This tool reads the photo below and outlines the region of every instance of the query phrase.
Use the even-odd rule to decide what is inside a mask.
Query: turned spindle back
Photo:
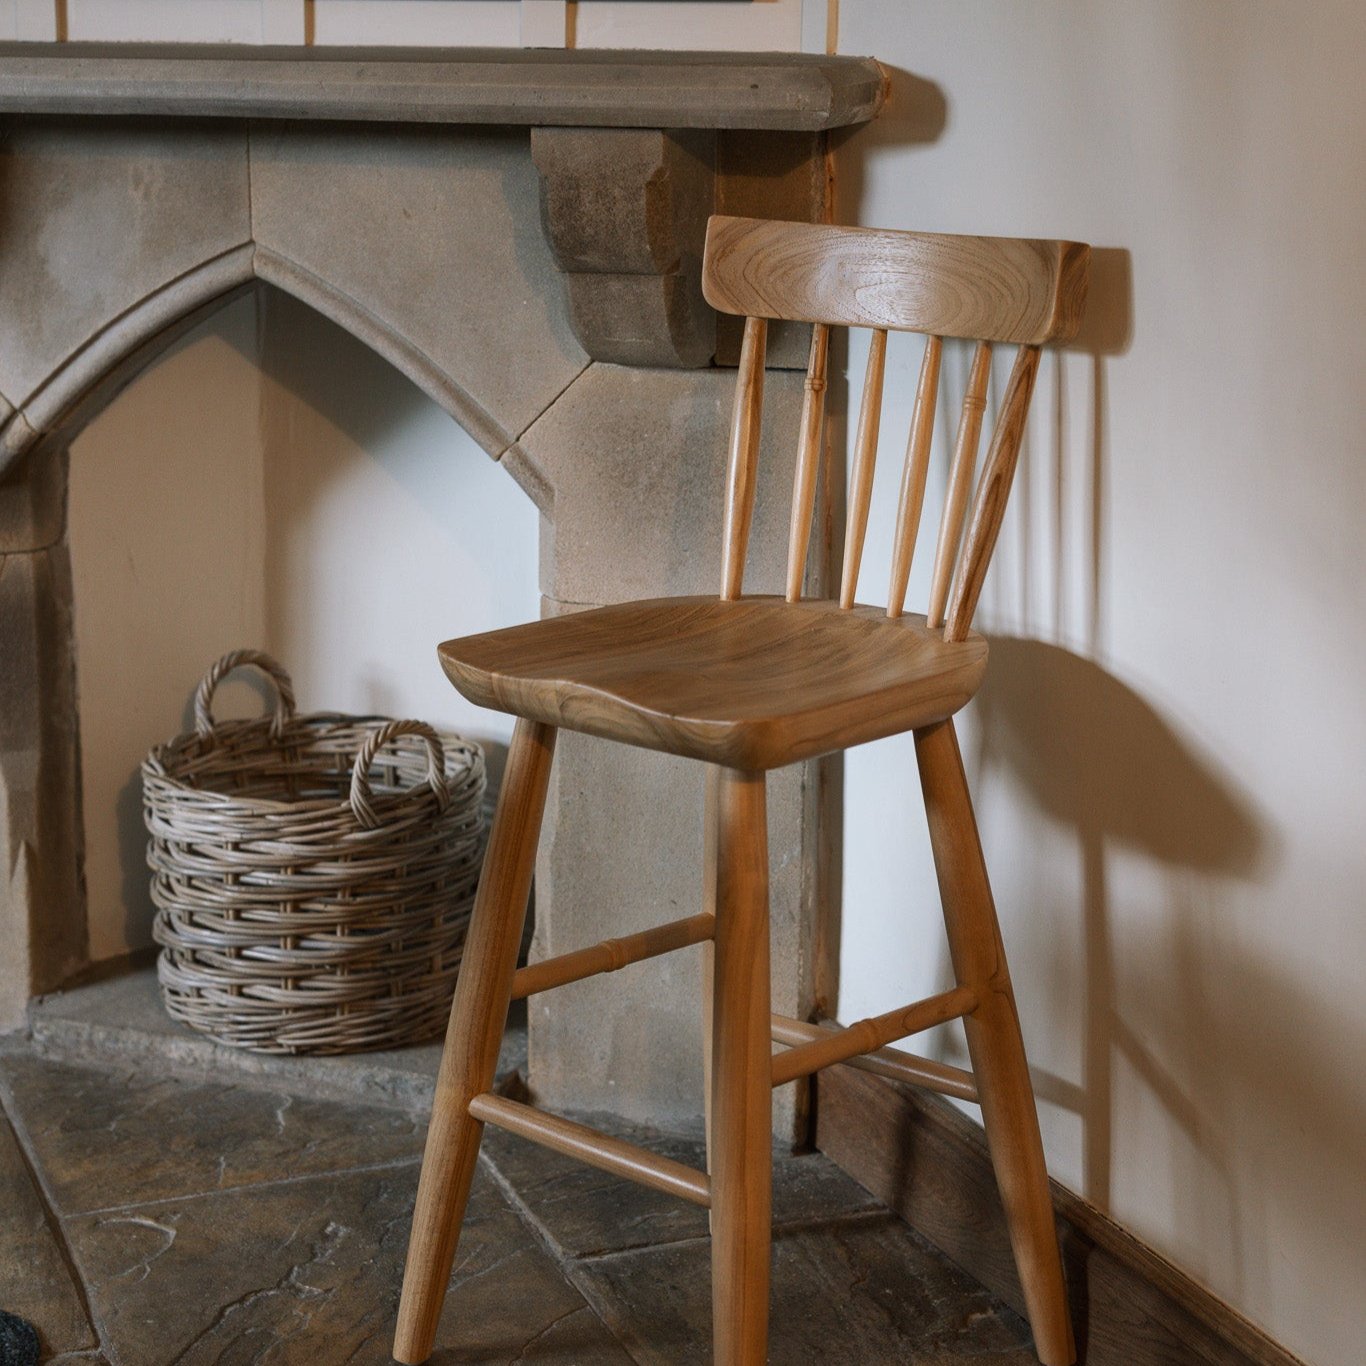
[[[840,592],[841,608],[853,607],[868,519],[881,416],[887,331],[923,332],[926,336],[900,490],[887,608],[889,618],[903,612],[926,486],[944,337],[977,341],[958,424],[936,544],[927,621],[952,642],[967,636],[1003,517],[1024,431],[1042,344],[1069,339],[1081,324],[1090,248],[1074,242],[964,236],[840,227],[714,216],[708,225],[703,274],[704,296],[715,309],[746,317],[731,434],[725,509],[722,599],[740,597],[753,505],[762,405],[766,338],[769,319],[813,323],[793,496],[786,584],[787,601],[801,598],[823,437],[830,327],[872,328],[852,458]],[[1019,347],[968,516],[994,343],[1014,343]]]

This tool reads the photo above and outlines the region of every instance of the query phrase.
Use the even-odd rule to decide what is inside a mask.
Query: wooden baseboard
[[[818,1075],[815,1100],[816,1146],[994,1294],[1023,1314],[1023,1301],[982,1128],[938,1096],[840,1065]],[[1080,1366],[1304,1366],[1303,1362],[1084,1200],[1054,1183],[1053,1193],[1077,1335]]]

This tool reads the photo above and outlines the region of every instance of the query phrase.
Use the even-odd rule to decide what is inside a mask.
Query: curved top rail
[[[986,237],[833,226],[714,216],[708,224],[702,289],[709,304],[724,312],[762,318],[920,332],[938,336],[1035,345],[1066,340],[1076,333],[1083,312],[1090,249],[1084,244],[1066,241]]]
[[[271,118],[541,126],[794,130],[816,131],[860,124],[873,118],[885,99],[886,75],[872,58],[800,54],[474,48],[328,48],[0,42],[0,113]]]

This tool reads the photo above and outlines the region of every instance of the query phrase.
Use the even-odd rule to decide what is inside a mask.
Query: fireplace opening
[[[537,616],[538,512],[528,497],[453,419],[366,344],[296,299],[267,285],[230,300],[149,366],[71,443],[69,512],[84,841],[84,881],[91,963],[150,954],[152,913],[137,767],[149,746],[189,727],[189,697],[207,666],[226,650],[245,645],[265,648],[293,674],[301,710],[328,709],[418,717],[481,741],[494,790],[511,724],[467,705],[443,678],[434,655],[441,638]],[[224,684],[215,706],[220,716],[255,714],[265,698],[246,680]]]

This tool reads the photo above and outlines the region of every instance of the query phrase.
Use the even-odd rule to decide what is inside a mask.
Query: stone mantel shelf
[[[885,79],[879,64],[868,58],[776,53],[521,50],[496,48],[325,48],[0,42],[0,113],[316,119],[371,122],[692,129],[736,129],[817,132],[866,122],[875,115],[884,97]]]

